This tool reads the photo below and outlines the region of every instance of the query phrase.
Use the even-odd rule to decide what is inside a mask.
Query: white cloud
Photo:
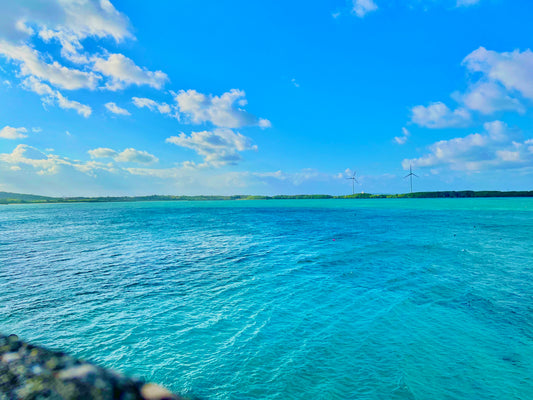
[[[75,43],[88,37],[102,38],[111,37],[118,43],[126,38],[134,38],[130,30],[129,21],[125,15],[117,11],[108,0],[52,0],[35,2],[34,0],[5,1],[2,5],[2,19],[0,19],[0,36],[10,41],[22,40],[35,34],[35,30],[48,32],[43,35],[52,38],[57,33],[56,39],[64,38],[59,42],[64,45],[64,39],[68,37]]]
[[[30,36],[35,34],[35,31],[29,26],[27,26],[25,21],[23,20],[19,20],[15,22],[15,29],[26,34]]]
[[[79,52],[84,50],[80,40],[76,36],[69,32],[61,31],[56,31],[44,28],[39,32],[39,36],[44,42],[48,43],[56,39],[61,45],[61,56],[70,61],[77,64],[87,64],[89,61],[87,54],[81,53]]]
[[[417,105],[411,109],[411,121],[419,126],[436,129],[436,128],[457,127],[466,126],[470,121],[471,117],[469,112],[463,108],[459,108],[453,111],[448,108],[448,106],[441,102],[434,102],[427,106]]]
[[[507,90],[520,92],[524,97],[533,100],[533,53],[529,49],[522,52],[518,50],[511,52],[504,52],[500,53],[493,51],[487,50],[483,47],[481,47],[471,53],[464,59],[463,64],[472,72],[481,72],[486,79],[497,82],[503,85]]]
[[[10,126],[6,126],[0,130],[0,138],[9,139],[18,139],[25,138],[28,136],[25,134],[28,130],[24,127],[16,128]]]
[[[131,148],[127,148],[116,156],[114,160],[118,162],[132,162],[145,164],[149,164],[156,163],[159,161],[157,157],[145,151],[141,151]]]
[[[108,110],[114,114],[127,116],[131,115],[127,110],[118,106],[113,102],[109,102],[105,104],[105,106]]]
[[[503,150],[497,150],[496,153],[497,157],[503,161],[517,162],[521,159],[519,151]]]
[[[352,13],[361,18],[367,14],[374,11],[378,10],[378,4],[373,0],[351,0],[352,6]],[[455,7],[467,7],[477,4],[482,0],[456,0]],[[432,5],[438,3],[438,0],[434,0],[428,1],[418,0],[418,3],[423,4],[426,8],[428,4]],[[336,12],[331,15],[336,18],[341,14],[338,12]],[[412,2],[405,2],[408,6],[412,8],[413,4],[408,3],[415,3],[411,1]],[[441,1],[442,4],[447,2]]]
[[[325,173],[314,169],[306,168],[294,172],[286,171],[263,171],[259,172],[215,170],[207,166],[186,161],[169,168],[154,168],[147,166],[133,167],[127,164],[95,160],[85,161],[73,160],[54,154],[48,154],[51,150],[44,151],[24,145],[19,145],[12,153],[0,154],[0,173],[2,177],[2,190],[57,196],[77,196],[144,195],[156,193],[189,195],[206,194],[232,195],[237,194],[290,194],[313,193],[351,193],[351,187],[342,174]],[[373,186],[386,179],[387,189],[398,176],[383,177],[361,176],[362,189],[380,191]],[[111,156],[120,153],[108,148],[107,154]]]
[[[68,158],[63,158],[53,154],[46,154],[31,146],[20,144],[15,147],[12,153],[6,153],[0,154],[0,162],[15,166],[19,168],[22,166],[28,166],[34,169],[40,175],[53,175],[59,173],[62,167],[72,168],[89,175],[93,175],[96,170],[102,170],[113,171],[112,165],[92,162],[85,163],[78,161],[69,160]]]
[[[456,5],[458,7],[464,7],[474,5],[479,3],[481,1],[479,0],[457,0]]]
[[[520,168],[526,166],[533,166],[533,156],[528,150],[527,146],[529,139],[523,142],[517,141],[520,135],[516,130],[511,129],[504,123],[499,120],[484,124],[484,133],[475,133],[462,137],[439,141],[429,146],[429,153],[419,158],[403,160],[402,165],[407,170],[412,163],[412,167],[432,167],[447,166],[451,169],[465,171],[476,171],[488,169],[507,168]]]
[[[30,156],[31,149],[25,148],[6,154],[0,154],[0,173],[2,177],[2,190],[23,193],[32,193],[55,196],[98,196],[147,195],[155,193],[181,195],[216,194],[224,195],[247,194],[313,193],[317,191],[330,192],[327,188],[338,189],[339,185],[345,187],[345,181],[338,179],[334,176],[314,170],[306,169],[292,173],[283,171],[254,173],[243,171],[225,171],[202,168],[189,162],[184,162],[169,168],[161,168],[120,166],[96,161],[73,161],[57,156],[52,156],[36,149],[36,155]],[[41,167],[51,167],[47,171]],[[317,184],[323,185],[319,190]],[[34,158],[42,158],[35,162]],[[10,157],[14,152],[16,157]]]
[[[61,5],[65,8],[68,26],[81,37],[95,36],[98,37],[112,37],[118,42],[126,38],[134,38],[129,29],[129,22],[126,16],[115,9],[109,0],[90,1],[74,2],[70,0],[59,0]]]
[[[71,109],[75,110],[79,114],[87,118],[91,115],[92,111],[91,107],[80,103],[76,101],[71,101],[64,97],[58,90],[55,94],[57,101],[59,107],[63,109]]]
[[[205,164],[211,165],[217,167],[228,165],[236,165],[241,159],[239,152],[250,150],[257,150],[257,146],[251,144],[251,139],[239,133],[236,133],[229,129],[216,129],[212,131],[193,132],[188,137],[184,132],[177,136],[173,136],[166,139],[165,142],[192,149],[203,157]]]
[[[96,57],[94,59],[93,69],[101,73],[110,78],[105,87],[110,90],[119,90],[131,85],[147,85],[157,89],[161,89],[168,79],[167,75],[161,71],[157,71],[153,72],[138,66],[130,59],[121,54],[109,54],[107,59]]]
[[[377,10],[378,8],[377,4],[372,0],[353,0],[353,6],[352,10],[357,16],[361,18],[363,17],[368,13]]]
[[[31,132],[38,133],[42,132],[42,129],[39,127],[33,127],[31,130],[33,131]]]
[[[47,1],[17,0],[2,5],[2,17],[0,21],[0,53],[18,66],[18,77],[26,78],[24,84],[27,88],[44,96],[43,101],[48,104],[56,104],[65,109],[74,109],[86,117],[92,112],[90,107],[66,98],[56,89],[71,90],[87,89],[94,90],[102,87],[109,90],[118,90],[133,85],[147,85],[160,90],[168,79],[167,75],[161,71],[150,71],[136,65],[134,61],[122,54],[110,54],[100,46],[92,46],[98,50],[89,52],[84,46],[84,40],[88,38],[99,39],[112,37],[117,43],[129,38],[134,39],[127,17],[115,9],[109,0],[51,0]],[[73,63],[78,64],[77,68],[67,67],[44,50],[40,51],[32,47],[31,42],[37,37],[45,43],[58,42],[61,47],[61,57]],[[125,110],[114,107],[109,111],[126,115]],[[37,82],[41,87],[37,91]]]
[[[14,45],[2,40],[0,43],[0,54],[2,54],[11,60],[18,62],[20,66],[20,74],[23,76],[32,76],[48,82],[55,86],[69,90],[81,89],[82,88],[95,89],[100,78],[92,72],[87,72],[68,68],[55,61],[50,64],[43,61],[37,51],[26,45]]]
[[[118,155],[118,152],[112,149],[106,148],[96,148],[98,149],[89,150],[88,153],[92,158],[112,158]]]
[[[163,168],[159,169],[149,168],[125,168],[130,174],[134,175],[164,179],[178,179],[183,176],[182,172],[182,168],[176,167],[172,168]]]
[[[190,191],[191,187],[200,187],[204,189],[200,193],[212,192],[214,189],[218,193],[232,194],[244,190],[250,193],[263,191],[268,188],[276,194],[280,193],[280,188],[291,193],[295,189],[299,192],[304,192],[315,189],[317,183],[337,183],[341,178],[344,184],[344,179],[339,177],[335,174],[327,174],[311,168],[307,168],[294,172],[287,172],[280,170],[272,172],[231,172],[217,173],[211,170],[207,174],[195,163],[185,162],[178,167],[160,169],[144,168],[126,168],[128,172],[133,175],[153,178],[163,181],[168,186],[168,182],[178,182],[182,187],[181,191]]]
[[[0,154],[0,160],[13,164],[21,163],[25,163],[40,167],[47,166],[48,160],[48,156],[35,148],[24,144],[18,144],[12,153]]]
[[[295,80],[297,79],[293,78],[292,77],[291,82],[293,85],[293,86],[298,88],[299,86],[300,88],[300,84]]]
[[[231,128],[238,128],[246,126],[259,126],[263,128],[272,126],[269,120],[258,118],[244,110],[243,108],[247,103],[244,90],[232,89],[228,92],[224,93],[220,96],[206,95],[193,90],[182,90],[175,94],[175,98],[179,112],[189,118],[192,123],[199,124],[209,122],[218,127]]]
[[[133,97],[132,100],[133,103],[136,107],[141,108],[145,107],[152,111],[156,110],[162,114],[171,114],[171,108],[168,104],[164,103],[159,103],[149,98],[145,98]]]
[[[525,109],[518,99],[511,97],[502,86],[495,82],[487,81],[483,82],[479,82],[471,85],[465,94],[461,95],[456,95],[459,101],[463,103],[470,110],[478,111],[483,114],[489,115],[495,112],[504,110],[515,111],[520,113],[524,113]]]
[[[511,141],[518,138],[516,130],[510,129],[506,123],[501,121],[495,120],[497,121],[488,122],[483,124],[484,129],[491,141],[498,143]]]
[[[37,2],[33,0],[6,1],[2,6],[3,17],[0,26],[0,37],[4,37],[10,40],[19,40],[35,33],[32,26],[39,30],[44,28],[62,30],[70,33],[80,39],[88,37],[113,37],[117,42],[126,38],[134,38],[129,29],[129,22],[125,15],[117,11],[108,0],[53,0]]]
[[[268,119],[260,118],[259,118],[257,125],[261,128],[266,129],[264,128],[269,128],[273,125],[271,123]]]
[[[406,143],[410,135],[410,132],[404,127],[402,127],[402,134],[404,135],[400,136],[394,137],[394,140],[397,144],[402,145]]]
[[[91,107],[83,104],[76,101],[72,101],[65,97],[58,91],[54,90],[49,86],[41,82],[32,76],[25,79],[22,83],[22,87],[26,89],[34,92],[42,96],[41,99],[45,105],[46,104],[51,105],[56,104],[63,109],[73,109],[86,118],[90,116],[92,112]]]
[[[98,149],[89,150],[88,153],[92,158],[111,158],[117,162],[123,162],[149,164],[157,163],[159,161],[157,157],[145,151],[140,151],[132,148],[128,148],[121,152],[118,152],[112,149],[108,148],[96,148]]]
[[[312,168],[304,168],[296,172],[287,172],[280,170],[273,172],[255,172],[251,174],[264,182],[273,180],[290,182],[291,185],[299,186],[306,182],[312,181],[317,182],[332,181],[342,179],[346,179],[342,173],[336,174],[330,174],[324,173]]]
[[[109,52],[98,43],[86,49],[84,40],[88,38],[96,39],[113,38],[117,43],[128,38],[134,39],[127,17],[116,10],[108,0],[53,0],[36,4],[34,0],[20,0],[3,5],[3,17],[0,21],[0,53],[19,66],[18,75],[24,79],[24,87],[41,95],[44,104],[55,104],[65,109],[74,109],[86,117],[93,111],[89,106],[70,100],[56,90],[103,89],[115,91],[134,85],[138,86],[145,85],[161,90],[168,80],[167,74],[160,70],[152,71],[138,65],[124,54]],[[234,89],[220,96],[206,95],[192,90],[173,93],[176,103],[172,105],[138,97],[132,99],[137,107],[146,107],[177,119],[182,115],[187,123],[212,123],[215,127],[236,128],[247,126],[270,127],[271,123],[266,119],[257,117],[244,110],[246,103],[245,92]],[[31,44],[37,37],[46,44],[57,42],[61,47],[61,58],[78,65],[75,69],[53,58],[54,52],[34,48]],[[107,107],[111,112],[127,115],[127,111],[109,103]]]
[[[224,93],[220,96],[206,95],[193,90],[186,91],[182,90],[177,93],[171,91],[176,103],[170,105],[163,102],[159,102],[149,98],[139,97],[132,97],[132,101],[135,106],[139,108],[147,108],[151,111],[170,116],[183,123],[196,124],[210,123],[217,128],[234,128],[250,126],[256,126],[264,129],[272,126],[271,122],[267,119],[257,117],[247,112],[244,108],[247,104],[244,91],[233,89],[228,92]],[[218,129],[214,129],[214,131],[222,132],[224,130]]]
[[[432,103],[428,106],[419,105],[412,108],[411,122],[429,128],[462,127],[467,126],[471,121],[471,111],[477,112],[484,115],[489,115],[503,111],[512,111],[520,113],[525,113],[524,101],[533,100],[533,53],[529,50],[497,53],[481,47],[465,57],[462,63],[476,79],[469,83],[465,93],[456,92],[451,95],[459,104],[458,108],[452,111],[442,102]]]

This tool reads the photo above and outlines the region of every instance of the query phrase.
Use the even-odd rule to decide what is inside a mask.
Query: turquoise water
[[[63,350],[113,368],[163,384],[173,390],[207,399],[533,399],[533,199],[386,199],[380,200],[309,200],[22,205],[0,207],[0,333],[16,333],[24,339]]]

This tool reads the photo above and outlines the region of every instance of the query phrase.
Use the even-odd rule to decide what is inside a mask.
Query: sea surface
[[[0,206],[0,332],[54,348],[163,385],[172,390],[202,399],[533,399],[533,199],[424,199],[228,201],[18,205]]]

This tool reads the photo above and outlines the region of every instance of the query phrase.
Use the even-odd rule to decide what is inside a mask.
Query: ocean
[[[282,200],[14,205],[0,206],[0,332],[78,356],[125,373],[159,383],[176,392],[203,399],[533,399],[533,199],[519,198],[483,199]]]

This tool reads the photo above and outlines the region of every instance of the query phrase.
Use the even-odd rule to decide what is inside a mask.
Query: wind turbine
[[[352,180],[352,193],[354,196],[355,192],[355,182],[359,183],[358,182],[356,178],[355,179],[356,174],[356,170],[355,172],[354,170],[353,175],[354,176],[350,177],[349,177],[345,179]]]
[[[412,178],[413,176],[418,177],[417,175],[412,172],[412,167],[410,163],[410,170],[409,174],[404,177],[404,179],[408,177],[410,177],[410,190],[411,194],[413,192],[412,187]]]

